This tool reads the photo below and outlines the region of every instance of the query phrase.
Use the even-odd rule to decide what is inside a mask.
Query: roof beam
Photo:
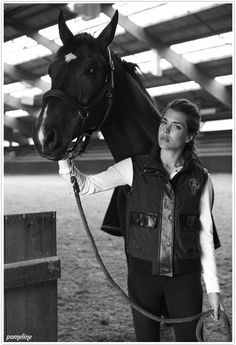
[[[42,35],[41,35],[37,32],[18,21],[16,19],[5,17],[5,25],[9,25],[12,27],[16,30],[20,32],[24,35],[26,35],[34,40],[38,43],[44,46],[50,50],[55,54],[60,47],[60,46],[51,40],[48,39]]]
[[[4,73],[8,74],[9,75],[13,78],[17,80],[20,80],[25,81],[32,86],[40,88],[44,92],[48,91],[50,87],[50,84],[46,82],[39,78],[35,78],[34,74],[33,74],[28,71],[24,71],[18,67],[4,63]]]
[[[203,89],[216,99],[229,108],[232,108],[232,98],[231,93],[227,90],[225,86],[219,83],[213,78],[210,77],[205,74],[198,68],[192,63],[186,60],[180,55],[173,51],[169,46],[162,43],[155,39],[142,28],[138,26],[129,20],[126,16],[119,14],[119,24],[130,34],[140,41],[148,45],[149,47],[157,50],[159,55],[167,60],[177,69],[182,73],[187,76],[189,80],[192,80],[199,84]],[[110,17],[112,17],[114,13],[114,10],[111,5],[103,4],[101,8],[104,13]]]

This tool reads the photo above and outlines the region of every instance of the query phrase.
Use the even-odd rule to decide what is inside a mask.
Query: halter
[[[108,53],[110,72],[110,79],[108,74],[105,79],[105,83],[98,95],[94,98],[90,104],[86,105],[81,104],[76,98],[67,94],[60,90],[53,88],[45,93],[43,97],[43,102],[45,103],[47,98],[52,97],[58,98],[69,106],[77,110],[76,116],[78,115],[82,120],[81,131],[83,132],[76,140],[66,151],[71,155],[77,146],[82,142],[82,146],[77,152],[73,154],[74,157],[84,152],[88,144],[90,138],[93,132],[100,129],[106,120],[111,110],[113,103],[113,96],[112,91],[114,88],[114,73],[115,69],[111,54],[109,47],[107,47]],[[93,127],[84,132],[86,119],[89,117],[92,108],[97,105],[105,95],[108,99],[108,104],[107,109],[105,113],[97,127]]]

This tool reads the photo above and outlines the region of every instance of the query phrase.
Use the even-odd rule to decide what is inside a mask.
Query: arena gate
[[[56,212],[46,212],[44,213],[38,213],[15,215],[5,215],[4,218],[4,340],[12,342],[21,341],[25,342],[29,341],[40,342],[57,341],[57,280],[60,276],[60,261],[57,256],[56,247]]]

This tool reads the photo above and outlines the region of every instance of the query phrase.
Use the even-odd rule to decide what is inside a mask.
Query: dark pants
[[[169,318],[175,318],[191,316],[198,313],[202,312],[202,297],[203,297],[200,272],[184,275],[172,277],[155,276],[141,273],[130,270],[128,276],[128,285],[129,295],[136,303],[150,312],[161,317],[163,302],[165,302],[169,313]],[[160,341],[160,323],[156,322],[133,309],[132,309],[136,338],[138,342],[149,342]],[[197,342],[195,331],[198,320],[174,325],[176,341],[187,342]]]

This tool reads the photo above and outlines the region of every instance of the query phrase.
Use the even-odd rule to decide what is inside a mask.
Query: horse
[[[57,161],[66,157],[68,149],[74,139],[84,137],[99,129],[103,136],[113,157],[116,162],[129,157],[149,152],[157,140],[157,131],[160,121],[160,114],[154,102],[146,90],[138,73],[138,65],[124,61],[108,47],[113,41],[118,21],[118,11],[115,11],[113,17],[97,38],[87,33],[73,34],[67,26],[62,12],[60,12],[58,20],[59,34],[63,44],[57,52],[54,61],[50,64],[48,72],[51,79],[51,89],[44,94],[42,108],[34,126],[33,139],[36,149],[41,156],[47,159]],[[114,191],[101,228],[110,234],[119,236],[124,235],[125,227],[125,196],[124,187],[118,187]]]

